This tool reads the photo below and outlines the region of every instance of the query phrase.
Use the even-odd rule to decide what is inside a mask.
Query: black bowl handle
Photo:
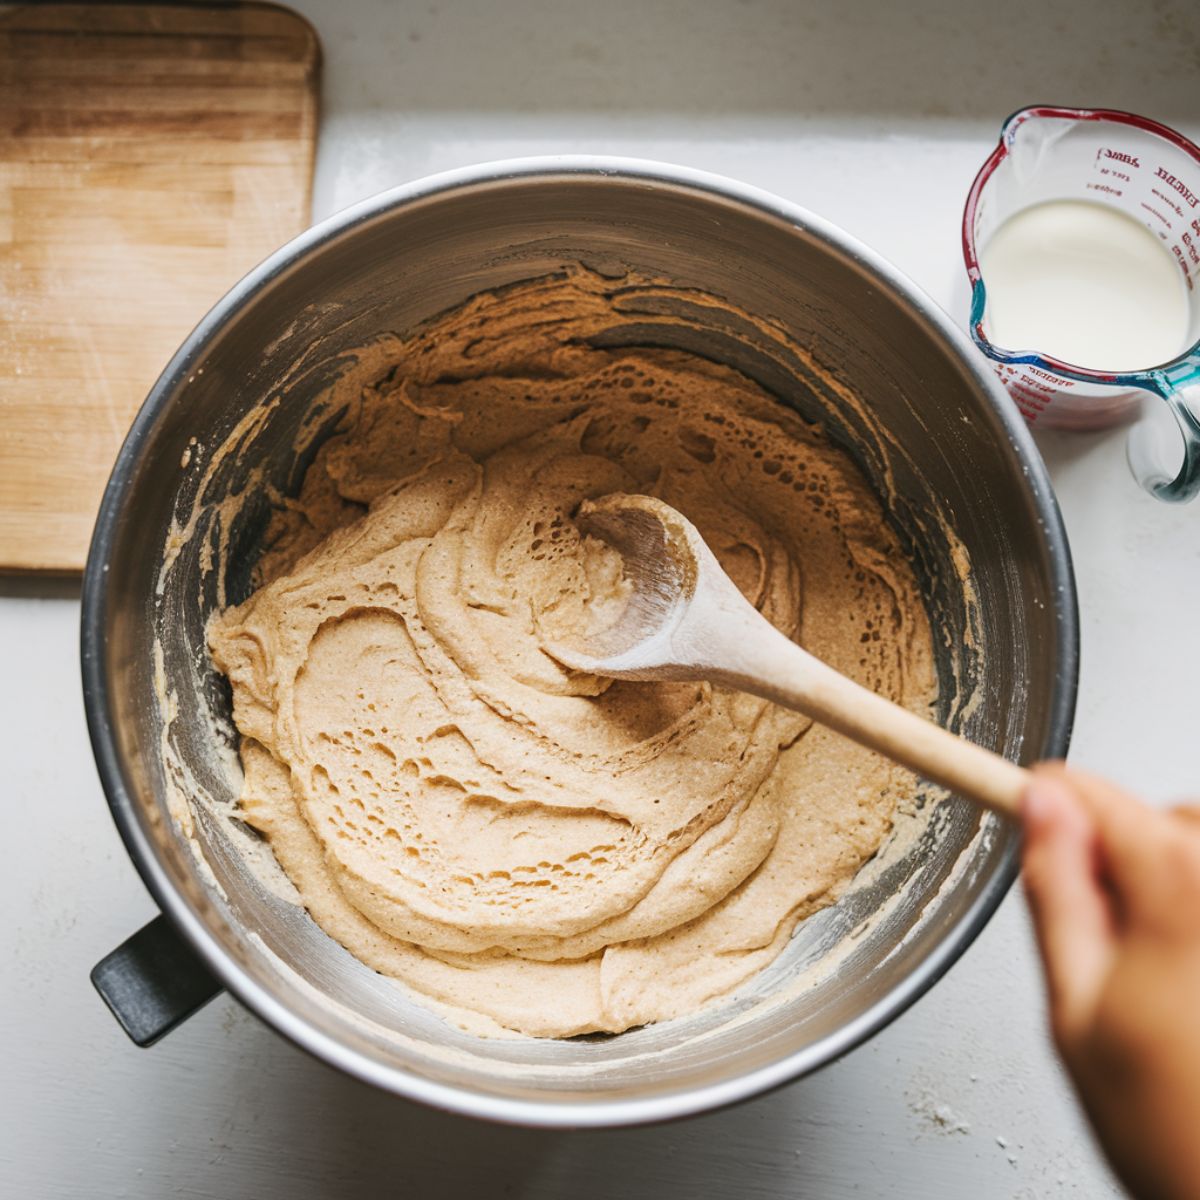
[[[128,1036],[140,1047],[149,1046],[184,1021],[222,990],[222,986],[174,926],[161,914],[96,964],[91,973],[92,982]]]

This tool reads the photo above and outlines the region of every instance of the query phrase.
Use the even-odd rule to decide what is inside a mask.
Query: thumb
[[[1023,853],[1024,880],[1046,976],[1053,1025],[1060,1044],[1072,1042],[1088,1025],[1115,952],[1114,920],[1107,894],[1098,874],[1096,831],[1088,813],[1065,782],[1035,774],[1023,798],[1025,837]]]

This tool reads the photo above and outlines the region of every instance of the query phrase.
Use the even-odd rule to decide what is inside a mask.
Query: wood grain
[[[250,268],[308,224],[316,127],[319,44],[309,23],[286,9],[260,3],[220,7],[63,4],[0,13],[0,571],[81,571],[99,498],[126,430],[145,395],[181,341],[216,300]]]

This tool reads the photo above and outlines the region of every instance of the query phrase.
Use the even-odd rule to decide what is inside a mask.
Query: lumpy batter
[[[582,500],[620,491],[658,496],[691,519],[741,589],[775,625],[845,673],[921,711],[934,692],[929,628],[913,577],[875,499],[847,456],[741,374],[679,350],[598,348],[586,340],[623,321],[613,304],[623,285],[577,269],[477,297],[415,332],[365,348],[329,398],[347,411],[307,471],[299,497],[276,515],[259,591],[213,621],[209,644],[231,683],[245,775],[241,815],[264,835],[316,922],[364,962],[489,1029],[552,1037],[622,1029],[689,1013],[736,988],[780,953],[799,920],[834,901],[888,832],[896,804],[912,797],[913,777],[802,718],[756,698],[703,685],[614,682],[565,670],[540,644],[534,613],[556,612],[558,625],[593,598],[620,596],[619,561],[582,541],[570,518]]]

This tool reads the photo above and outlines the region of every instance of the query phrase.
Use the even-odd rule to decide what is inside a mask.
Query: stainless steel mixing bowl
[[[253,271],[204,318],[156,383],[124,444],[103,500],[85,578],[82,633],[83,679],[91,736],[107,797],[132,858],[165,915],[99,965],[95,981],[135,1038],[147,1043],[221,985],[297,1044],[362,1079],[450,1110],[533,1125],[594,1126],[655,1120],[705,1110],[793,1079],[842,1054],[894,1018],[946,970],[987,921],[1015,875],[1017,830],[953,798],[940,802],[919,843],[870,883],[802,926],[781,958],[730,1001],[693,1017],[608,1037],[555,1041],[479,1039],[448,1024],[334,944],[298,907],[263,887],[235,848],[234,787],[213,752],[214,728],[228,730],[228,689],[207,660],[203,625],[216,601],[214,573],[202,571],[202,547],[222,519],[220,499],[251,489],[229,529],[231,598],[244,596],[268,512],[263,482],[294,492],[311,454],[295,454],[297,430],[332,428],[338,413],[313,411],[312,400],[338,371],[337,355],[383,331],[404,330],[477,292],[582,261],[606,273],[632,269],[707,291],[781,324],[860,396],[888,437],[870,440],[862,419],[794,354],[718,311],[696,311],[700,332],[680,343],[746,370],[785,403],[824,423],[877,484],[921,574],[938,646],[944,719],[1021,762],[1066,752],[1078,673],[1076,603],[1067,543],[1044,467],[1013,405],[963,334],[907,280],[863,246],[805,210],[756,190],[700,172],[628,160],[556,158],[491,164],[414,183],[369,200],[311,229]],[[191,513],[206,459],[252,409],[263,413],[199,497],[204,514],[159,584],[168,529]],[[203,798],[194,828],[203,868],[168,811],[171,778]],[[969,551],[977,604],[967,604],[947,527]],[[634,314],[609,340],[634,344],[664,335]],[[179,713],[164,738],[160,690],[173,692]],[[155,689],[155,642],[161,646],[162,679]]]

